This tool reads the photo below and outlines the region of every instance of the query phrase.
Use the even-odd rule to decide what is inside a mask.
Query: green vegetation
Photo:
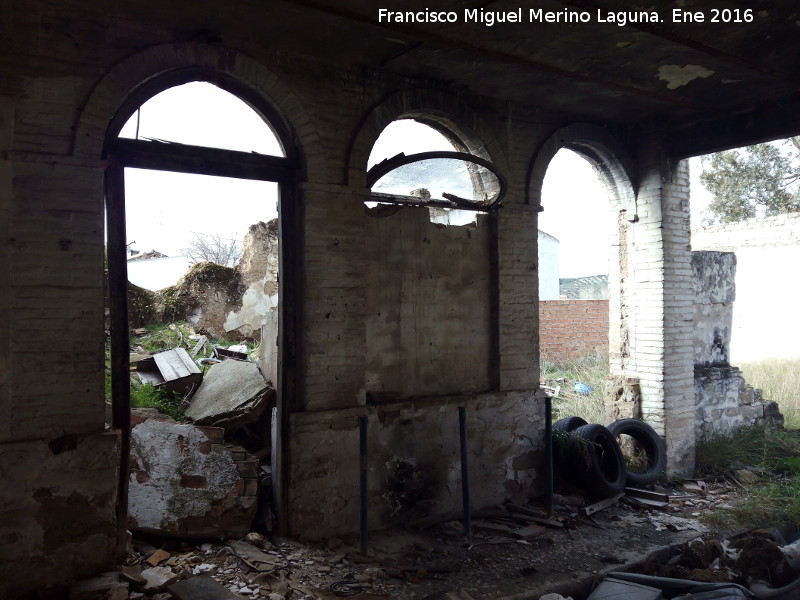
[[[792,137],[780,143],[776,142],[765,143],[738,149],[724,151],[703,157],[703,171],[700,176],[702,183],[714,197],[709,206],[710,222],[731,223],[761,215],[769,216],[800,211],[800,137]]]
[[[194,331],[189,323],[185,322],[179,322],[175,323],[165,324],[162,323],[145,326],[146,334],[132,337],[131,342],[134,347],[141,347],[143,351],[154,353],[162,350],[176,348],[180,346],[187,347],[191,347],[192,342],[189,337]]]
[[[760,468],[781,473],[793,473],[793,459],[800,456],[800,438],[796,432],[771,428],[765,425],[741,426],[729,436],[717,435],[709,441],[698,443],[696,454],[696,469],[699,476],[719,473],[730,469],[737,464]]]
[[[540,365],[542,381],[549,387],[560,387],[560,391],[553,400],[553,420],[573,415],[581,417],[590,423],[605,423],[604,402],[605,385],[609,371],[608,353],[597,353],[585,355],[562,361],[550,361],[543,355]],[[593,389],[588,395],[577,394],[573,389],[576,381],[587,385]]]
[[[144,333],[131,334],[131,351],[141,354],[150,354],[169,349],[182,347],[188,351],[192,349],[196,343],[196,339],[191,338],[196,334],[191,324],[186,322],[150,324],[144,327]],[[134,374],[130,384],[130,392],[131,408],[154,408],[178,421],[185,420],[181,406],[183,397],[167,393],[151,384],[142,384]],[[107,336],[105,354],[105,401],[111,401],[110,346],[110,339]],[[211,356],[214,345],[226,347],[234,343],[227,340],[208,340],[198,358]],[[259,344],[251,342],[247,344],[248,351],[252,351]]]
[[[777,402],[785,418],[785,427],[792,429],[800,429],[800,359],[769,359],[756,362],[744,363],[739,365],[748,384],[754,387],[762,389],[765,400]]]
[[[700,476],[725,473],[745,465],[763,470],[765,475],[755,484],[749,487],[747,492],[735,506],[717,509],[703,519],[712,525],[741,529],[788,524],[800,527],[800,443],[798,432],[774,429],[761,425],[740,427],[730,436],[718,436],[697,446],[697,471]]]
[[[182,398],[178,396],[171,395],[156,387],[148,383],[139,385],[132,383],[130,392],[131,406],[134,408],[154,408],[167,415],[177,421],[184,421],[185,419],[181,406]]]

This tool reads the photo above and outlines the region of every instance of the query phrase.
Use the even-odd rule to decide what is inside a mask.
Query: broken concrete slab
[[[198,389],[185,413],[188,418],[201,425],[210,425],[223,428],[227,434],[235,431],[245,425],[257,421],[263,414],[270,400],[274,395],[274,391],[263,377],[256,363],[228,359],[211,367]]]
[[[218,537],[242,537],[248,533],[256,512],[258,501],[258,461],[238,446],[224,444],[223,429],[147,419],[135,424],[131,433],[131,462],[129,492],[129,525],[132,530],[189,538]]]

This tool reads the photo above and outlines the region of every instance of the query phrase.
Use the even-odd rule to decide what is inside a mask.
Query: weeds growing
[[[800,359],[769,359],[760,361],[744,363],[739,365],[748,384],[763,390],[765,400],[777,402],[784,416],[786,428],[800,429]]]
[[[135,408],[154,408],[167,415],[177,421],[184,421],[185,419],[181,406],[182,398],[167,393],[151,384],[148,383],[140,385],[132,384],[130,394],[131,406]]]
[[[738,504],[732,507],[719,508],[704,518],[709,524],[742,529],[766,526],[792,525],[800,527],[800,444],[800,437],[797,432],[770,428],[764,425],[740,427],[730,436],[717,436],[706,442],[697,444],[696,459],[698,476],[707,476],[746,466],[762,469],[769,475],[769,481],[751,486]]]
[[[605,384],[608,376],[609,362],[607,353],[596,353],[561,361],[550,361],[543,355],[541,362],[541,377],[545,384],[552,387],[560,387],[560,391],[553,399],[553,420],[573,415],[581,417],[590,423],[605,423],[604,402]],[[584,383],[592,390],[587,394],[582,394],[575,391],[575,383]]]
[[[741,426],[729,436],[715,436],[711,440],[698,443],[696,451],[696,469],[699,476],[719,473],[732,468],[737,464],[760,468],[779,473],[792,473],[796,471],[796,459],[800,454],[800,439],[796,432],[771,428],[765,425]]]

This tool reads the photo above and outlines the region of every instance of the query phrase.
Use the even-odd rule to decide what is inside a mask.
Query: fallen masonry
[[[149,416],[134,412],[132,419],[129,497],[129,526],[132,530],[157,534],[196,538],[241,537],[249,531],[256,514],[259,496],[258,461],[239,446],[225,443],[224,429],[176,423],[165,416]]]

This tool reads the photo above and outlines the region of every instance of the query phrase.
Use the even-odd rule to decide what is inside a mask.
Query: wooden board
[[[524,528],[513,531],[512,534],[516,537],[526,540],[535,538],[543,534],[547,531],[546,528],[539,525],[533,524],[535,525],[530,525]]]

